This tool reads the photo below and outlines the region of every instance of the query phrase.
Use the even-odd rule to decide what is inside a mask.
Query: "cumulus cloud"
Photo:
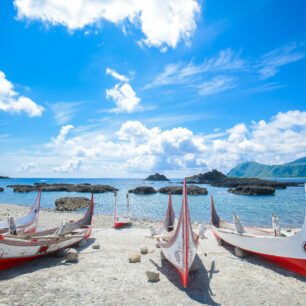
[[[53,172],[73,172],[79,170],[80,170],[81,166],[82,166],[82,162],[81,160],[76,158],[72,158],[71,160],[65,162],[61,165],[52,169]]]
[[[19,114],[19,113],[23,112],[27,113],[29,117],[41,116],[44,109],[43,107],[37,104],[33,101],[27,97],[21,96],[14,90],[14,86],[11,82],[7,80],[5,74],[0,70],[0,110],[11,113],[15,114],[15,113]]]
[[[129,84],[126,83],[122,85],[118,84],[116,84],[113,88],[109,89],[106,89],[106,98],[109,99],[111,98],[114,102],[116,104],[116,108],[112,109],[111,112],[113,112],[118,113],[127,111],[125,112],[131,113],[135,111],[141,99],[137,97],[136,94],[132,88]]]
[[[75,127],[72,125],[68,125],[61,127],[61,129],[59,135],[55,138],[51,138],[51,142],[47,144],[46,143],[46,147],[51,147],[49,148],[55,147],[59,147],[65,140],[66,135],[68,134],[69,130],[73,129]]]
[[[108,74],[112,76],[118,80],[123,82],[127,82],[125,83],[129,82],[129,78],[125,77],[127,76],[121,75],[114,70],[110,68],[107,68],[106,70],[106,74]]]
[[[37,167],[36,163],[32,162],[28,163],[22,163],[21,167],[16,170],[19,172],[34,172],[37,168]]]
[[[195,133],[189,129],[180,126],[170,129],[162,129],[157,126],[148,127],[139,121],[126,121],[113,133],[105,135],[102,130],[94,130],[70,134],[72,126],[68,125],[62,127],[58,135],[52,139],[45,147],[46,162],[43,156],[37,158],[41,165],[47,164],[50,169],[50,158],[52,158],[51,168],[53,172],[72,173],[77,174],[86,169],[94,176],[99,176],[103,168],[103,176],[127,176],[132,173],[139,173],[158,171],[166,172],[170,175],[178,175],[183,176],[205,171],[209,169],[219,169],[225,173],[240,162],[250,160],[270,164],[289,162],[306,155],[306,112],[296,110],[278,113],[269,120],[261,120],[248,123],[242,122],[238,123],[226,130],[210,135]]]
[[[141,41],[148,46],[161,47],[163,51],[165,46],[175,48],[180,40],[188,41],[192,34],[196,28],[196,16],[200,11],[200,6],[198,2],[194,0],[149,0],[145,1],[137,0],[120,0],[104,1],[92,0],[70,1],[47,0],[43,1],[29,0],[15,0],[14,4],[17,10],[18,18],[21,19],[39,20],[50,25],[61,25],[65,26],[70,30],[82,29],[86,26],[96,24],[103,20],[122,26],[123,23],[128,22],[141,30],[145,36]]]

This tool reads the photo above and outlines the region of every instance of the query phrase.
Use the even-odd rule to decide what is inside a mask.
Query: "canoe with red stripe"
[[[234,224],[221,219],[218,215],[214,206],[213,197],[211,197],[211,220],[213,232],[217,239],[221,239],[229,244],[261,257],[277,265],[306,277],[306,217],[302,228],[297,234],[286,237],[275,237],[273,230],[269,231],[252,227],[245,227],[246,232],[241,234],[237,233]]]
[[[14,220],[16,224],[18,234],[19,233],[31,233],[35,232],[37,226],[38,220],[38,216],[40,208],[41,190],[40,188],[35,202],[28,214],[22,217],[14,219]],[[9,225],[7,221],[4,221],[0,222],[0,234],[4,234],[8,232],[9,230]]]
[[[117,200],[117,193],[115,190],[115,197],[114,216],[114,228],[119,228],[128,224],[130,224],[131,219],[130,215],[129,204],[129,197],[127,193],[126,197],[127,199],[126,210],[125,215],[121,215],[118,213]]]
[[[181,210],[179,220],[175,223],[176,217],[174,220],[171,218],[173,224],[169,223],[170,227],[164,229],[160,234],[157,240],[164,255],[171,264],[178,270],[183,287],[187,287],[189,271],[196,255],[198,244],[198,236],[194,233],[192,229],[187,198],[187,191],[186,180],[184,183],[184,189]],[[166,216],[164,220],[169,220],[173,210],[172,203],[170,204],[171,196],[170,198]]]
[[[35,233],[20,235],[0,235],[0,270],[4,270],[30,260],[49,254],[54,253],[58,251],[72,246],[89,237],[92,231],[94,208],[93,195],[90,204],[86,213],[80,220],[73,222],[67,223],[63,226],[36,232]]]

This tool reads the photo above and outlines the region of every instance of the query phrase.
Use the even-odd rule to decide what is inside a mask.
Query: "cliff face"
[[[241,163],[231,170],[228,174],[229,177],[247,177],[270,178],[290,178],[288,177],[295,178],[302,178],[306,177],[306,157],[304,157],[289,163],[278,165],[268,165],[262,164],[255,162],[249,162],[251,161]]]

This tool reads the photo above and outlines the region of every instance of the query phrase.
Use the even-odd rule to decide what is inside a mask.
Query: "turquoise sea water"
[[[221,218],[231,221],[233,212],[237,213],[244,225],[271,226],[271,214],[275,212],[278,216],[282,227],[283,226],[301,227],[304,221],[305,210],[306,206],[304,187],[289,187],[283,190],[277,189],[274,196],[251,196],[235,195],[227,192],[228,188],[218,188],[207,185],[198,185],[208,188],[208,195],[204,196],[188,196],[189,205],[192,221],[205,222],[210,222],[210,195],[213,195],[217,211]],[[139,179],[53,179],[18,178],[14,179],[0,179],[0,186],[5,188],[4,192],[0,192],[0,203],[6,203],[19,204],[31,206],[34,202],[38,192],[22,193],[15,193],[12,188],[6,188],[7,185],[18,184],[32,184],[35,182],[58,183],[69,183],[76,184],[80,183],[101,184],[109,185],[118,188],[118,202],[119,210],[124,211],[126,200],[125,195],[128,190],[142,185],[151,186],[157,189],[163,186],[170,185],[177,185],[183,179],[174,179],[170,182],[150,182]],[[130,194],[130,206],[132,216],[138,218],[162,219],[165,213],[168,202],[168,195],[161,194],[157,193],[152,195],[140,195]],[[99,214],[112,214],[114,206],[114,197],[113,193],[105,193],[103,194],[94,194],[95,208],[95,213]],[[42,192],[41,207],[54,208],[54,203],[57,198],[69,196],[84,196],[89,198],[92,195],[85,193],[61,192]],[[175,213],[179,213],[182,198],[181,194],[172,196]]]

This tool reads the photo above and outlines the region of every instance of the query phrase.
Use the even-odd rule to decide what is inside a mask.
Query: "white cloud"
[[[175,128],[169,129],[162,129],[156,125],[148,127],[139,121],[126,121],[121,126],[106,134],[104,129],[93,127],[89,130],[80,130],[76,127],[73,134],[68,133],[73,127],[69,125],[63,126],[58,135],[52,138],[49,143],[35,153],[22,151],[19,156],[14,154],[10,158],[14,160],[38,160],[40,166],[34,172],[45,171],[45,176],[51,168],[53,172],[59,172],[67,176],[71,173],[81,177],[88,174],[93,177],[103,176],[108,177],[139,177],[144,173],[160,171],[173,177],[177,175],[181,176],[193,174],[216,168],[225,173],[240,162],[250,160],[270,164],[289,162],[306,155],[306,112],[296,110],[283,113],[278,113],[269,120],[261,120],[248,123],[238,123],[224,131],[208,135],[197,133],[179,125]],[[25,162],[22,171],[26,174],[27,164],[30,170],[31,163]],[[1,159],[3,165],[3,155]]]
[[[145,85],[144,89],[160,86],[172,84],[184,84],[189,83],[194,81],[194,77],[200,75],[204,73],[216,73],[224,71],[228,71],[241,70],[245,69],[246,65],[245,61],[240,58],[240,54],[228,48],[229,49],[221,50],[217,56],[209,58],[205,58],[201,64],[197,65],[191,62],[185,64],[181,63],[177,64],[170,64],[165,67],[163,72],[157,76],[151,83]]]
[[[116,104],[116,108],[112,109],[111,112],[117,112],[115,113],[126,112],[131,113],[135,111],[136,110],[139,103],[140,103],[140,99],[136,96],[136,94],[132,88],[129,84],[126,83],[122,85],[118,84],[116,84],[113,88],[109,89],[106,89],[106,98],[109,99],[111,98],[115,103]]]
[[[79,111],[78,107],[80,103],[76,102],[72,103],[60,102],[56,102],[58,103],[55,103],[50,106],[52,110],[54,113],[54,118],[57,124],[60,125],[66,124],[69,121],[74,117],[75,113]]]
[[[81,160],[76,158],[72,158],[71,160],[64,162],[61,166],[55,167],[51,170],[54,172],[71,172],[69,173],[80,170],[82,165],[82,161]]]
[[[273,76],[279,72],[280,67],[293,62],[300,60],[306,56],[306,52],[304,48],[299,46],[295,43],[291,43],[283,46],[263,55],[260,64],[256,65],[255,67],[259,68],[259,72],[262,79],[266,79]]]
[[[33,101],[27,97],[21,96],[16,92],[14,91],[14,87],[12,83],[6,79],[5,74],[0,70],[0,110],[7,112],[14,113],[12,114],[24,112],[27,113],[29,117],[41,116],[41,115],[44,110],[43,106],[38,105]]]
[[[36,163],[32,162],[26,164],[24,163],[22,163],[21,167],[16,170],[19,172],[35,172],[33,171],[37,170],[37,166]]]
[[[127,21],[136,27],[140,27],[145,37],[142,41],[148,46],[162,47],[166,45],[170,47],[175,48],[180,40],[188,41],[190,37],[196,28],[196,16],[200,11],[200,6],[198,2],[194,0],[115,0],[109,1],[87,0],[70,1],[50,0],[41,1],[31,0],[15,0],[14,4],[17,9],[19,19],[25,18],[33,20],[39,20],[47,24],[65,26],[70,30],[82,29],[88,25],[98,24],[103,19],[121,26]]]
[[[233,88],[237,86],[232,82],[232,78],[220,76],[216,76],[218,77],[215,77],[210,81],[205,82],[199,86],[199,91],[200,95],[204,96],[209,95],[216,94]]]
[[[129,82],[129,78],[125,77],[127,76],[121,75],[114,70],[113,69],[107,68],[106,70],[106,74],[109,74],[118,80],[123,82],[127,82],[125,83]]]
[[[68,135],[69,130],[74,128],[74,126],[72,125],[66,125],[61,128],[59,135],[55,138],[51,138],[51,142],[47,144],[46,143],[46,147],[51,147],[49,148],[55,147],[59,147],[65,140],[67,133]]]

